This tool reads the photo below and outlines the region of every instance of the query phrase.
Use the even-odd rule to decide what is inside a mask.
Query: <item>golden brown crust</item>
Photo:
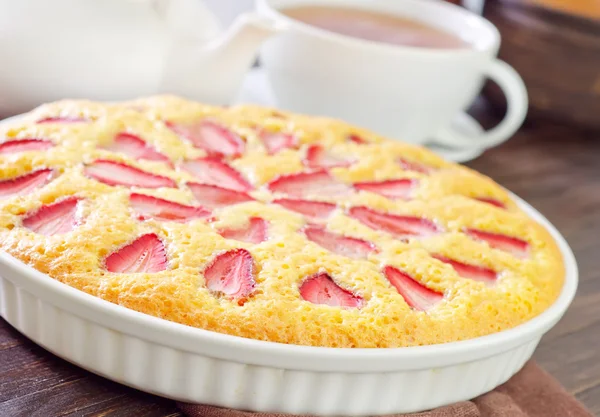
[[[65,101],[43,106],[3,130],[5,138],[44,137],[58,144],[48,151],[0,155],[0,179],[10,178],[40,167],[55,167],[62,173],[53,182],[25,196],[0,200],[0,242],[3,250],[66,284],[125,307],[184,324],[233,335],[292,344],[341,347],[392,347],[434,344],[472,338],[516,326],[544,311],[557,297],[563,285],[564,267],[558,248],[546,230],[525,215],[502,188],[489,179],[460,165],[449,163],[423,148],[388,140],[335,120],[302,116],[254,106],[238,106],[226,109],[193,103],[176,97],[162,96],[125,103],[107,105],[82,101]],[[230,162],[257,188],[251,192],[257,201],[227,207],[215,212],[218,221],[211,223],[199,220],[185,224],[152,220],[141,222],[132,217],[128,204],[129,189],[102,184],[83,176],[83,164],[98,158],[109,158],[164,175],[182,184],[194,177],[159,162],[138,161],[97,148],[110,142],[116,133],[124,130],[140,135],[177,164],[180,160],[203,156],[205,152],[178,138],[162,121],[194,121],[206,117],[219,121],[245,138],[247,154]],[[360,160],[348,168],[333,168],[332,175],[346,183],[394,178],[416,178],[421,181],[411,200],[391,200],[373,193],[354,193],[347,197],[314,197],[340,206],[327,224],[330,230],[375,242],[381,250],[366,260],[351,259],[329,252],[297,232],[305,223],[303,216],[269,203],[272,197],[263,185],[281,174],[301,171],[306,144],[317,143]],[[248,248],[257,263],[256,291],[244,305],[208,292],[201,271],[217,251],[239,247]],[[116,274],[105,271],[102,260],[117,248],[148,232],[157,233],[166,244],[170,268],[155,274]],[[403,242],[348,217],[343,210],[358,204],[391,213],[419,215],[435,221],[445,232],[431,237]],[[83,207],[84,222],[71,233],[49,237],[38,235],[20,226],[22,214],[67,195],[85,196]],[[298,288],[304,278],[324,269],[341,285],[364,297],[365,303],[359,310],[312,304],[300,298]],[[394,265],[430,288],[444,293],[444,300],[426,313],[411,308],[380,272],[384,265]],[[474,228],[524,239],[530,244],[529,257],[521,259],[466,236],[464,228]],[[244,225],[254,215],[269,221],[269,240],[257,245],[222,238],[215,230],[226,225]],[[494,286],[460,277],[452,267],[431,257],[434,253],[501,272]],[[268,155],[257,135],[257,128],[295,133],[303,147]],[[140,189],[144,193],[191,205],[194,197],[184,185],[179,188]],[[59,115],[84,116],[92,122],[77,124],[34,124],[40,118]],[[429,174],[402,170],[396,161],[400,157],[437,168]],[[473,199],[485,197],[505,203],[505,210]],[[360,145],[346,140],[354,132],[370,142]]]

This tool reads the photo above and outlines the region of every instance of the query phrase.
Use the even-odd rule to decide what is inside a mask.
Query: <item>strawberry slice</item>
[[[423,164],[412,161],[402,158],[397,158],[397,162],[403,170],[419,172],[425,174],[429,173],[434,169],[430,167]]]
[[[29,151],[41,151],[46,150],[54,146],[52,141],[42,139],[26,138],[22,139],[10,140],[0,144],[0,154],[10,154]]]
[[[268,222],[261,218],[257,217],[250,218],[247,226],[236,229],[228,228],[230,229],[220,229],[218,232],[221,236],[227,239],[231,239],[251,243],[258,244],[268,239]]]
[[[328,218],[336,208],[336,205],[331,203],[294,199],[285,199],[283,198],[274,200],[273,203],[280,205],[291,211],[296,212],[305,216],[312,220],[320,220]]]
[[[116,135],[112,143],[104,149],[114,152],[122,153],[134,159],[142,159],[154,161],[169,162],[169,158],[155,149],[150,145],[137,136],[129,133],[121,132]]]
[[[309,146],[306,152],[306,156],[303,162],[305,166],[315,169],[320,168],[347,167],[353,164],[355,160],[334,155],[322,146],[317,144],[314,144]]]
[[[465,229],[465,233],[476,240],[481,240],[487,242],[490,247],[510,253],[515,256],[520,258],[524,258],[528,256],[529,248],[529,243],[523,240],[505,235],[483,231],[475,229]]]
[[[260,131],[260,138],[264,146],[269,154],[272,155],[277,153],[282,150],[287,149],[293,149],[297,148],[299,144],[297,139],[294,135],[282,132],[276,132]]]
[[[240,191],[248,191],[253,189],[252,185],[237,171],[224,162],[212,157],[208,157],[189,161],[182,163],[182,168],[195,176],[199,183],[215,185],[225,188]]]
[[[496,199],[485,197],[481,197],[479,198],[475,198],[476,200],[495,206],[499,208],[505,209],[507,208],[505,204],[502,202]]]
[[[211,291],[219,294],[223,294],[233,298],[246,298],[252,293],[255,287],[255,266],[253,257],[247,249],[239,248],[224,252],[216,256],[208,265],[204,271],[204,275],[207,288]]]
[[[410,307],[417,310],[424,311],[428,310],[433,307],[443,299],[443,294],[428,288],[411,277],[407,274],[392,266],[386,266],[382,269],[384,274],[392,286],[394,286]]]
[[[49,117],[43,118],[39,120],[36,122],[37,124],[58,123],[68,123],[66,124],[75,123],[86,123],[90,121],[89,119],[82,117],[58,116],[54,116],[56,117]]]
[[[314,304],[326,305],[335,307],[360,308],[363,306],[364,302],[363,298],[337,285],[327,273],[322,272],[307,278],[301,285],[299,289],[300,294],[303,299]]]
[[[129,196],[130,205],[136,213],[139,220],[145,220],[152,218],[161,221],[185,222],[199,218],[208,218],[212,213],[206,208],[199,206],[189,206],[143,194],[133,193]]]
[[[352,190],[347,185],[338,181],[325,170],[310,172],[303,172],[295,174],[283,175],[268,183],[267,187],[273,192],[283,193],[293,197],[301,198],[313,195],[334,196],[338,196],[347,194]]]
[[[413,189],[418,185],[418,180],[410,179],[394,179],[378,182],[363,182],[354,184],[354,189],[375,193],[391,199],[410,199]]]
[[[347,136],[347,140],[356,144],[362,145],[363,144],[368,144],[369,142],[362,137],[356,134],[350,134]]]
[[[251,196],[246,193],[239,191],[227,189],[214,185],[195,183],[187,183],[187,184],[197,201],[204,206],[211,208],[217,208],[251,201],[255,201]]]
[[[53,179],[55,171],[51,169],[40,169],[23,175],[7,179],[0,180],[0,200],[12,196],[16,196],[28,194],[34,190],[47,184]]]
[[[413,216],[398,215],[380,212],[366,207],[352,207],[349,211],[350,217],[354,218],[370,228],[387,232],[400,239],[406,239],[416,237],[428,237],[440,233],[441,229],[436,224],[430,220]]]
[[[220,156],[230,156],[235,157],[239,156],[244,152],[245,144],[241,137],[232,131],[212,121],[204,120],[190,124],[178,124],[171,122],[166,122],[166,125],[176,134],[187,139],[196,147],[205,150],[209,155]]]
[[[102,159],[98,159],[91,164],[86,166],[85,171],[86,175],[96,180],[106,184],[114,186],[121,185],[127,187],[155,188],[166,187],[177,187],[176,183],[172,179],[147,172],[134,167],[129,166],[119,162]]]
[[[452,266],[454,269],[461,277],[471,279],[489,284],[495,283],[497,279],[497,273],[493,270],[485,267],[463,263],[437,254],[433,254],[432,257]]]
[[[105,261],[105,267],[109,272],[118,273],[156,273],[166,270],[168,261],[165,246],[159,237],[154,233],[149,233],[139,237],[132,242],[122,247],[107,257]]]
[[[48,236],[67,233],[71,231],[82,222],[78,210],[78,204],[81,200],[76,197],[69,197],[55,203],[43,206],[32,213],[28,213],[23,219],[22,223],[24,227],[36,233]]]
[[[309,224],[303,228],[303,232],[309,240],[332,252],[340,255],[357,259],[366,259],[369,254],[378,252],[377,247],[372,243],[362,239],[344,236],[339,234],[328,231],[325,227],[317,225]]]

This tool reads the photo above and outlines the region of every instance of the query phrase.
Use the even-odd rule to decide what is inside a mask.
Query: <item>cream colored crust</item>
[[[516,326],[544,311],[557,297],[563,285],[564,269],[561,255],[548,232],[521,212],[503,189],[489,179],[465,167],[449,163],[423,148],[388,140],[338,121],[291,114],[253,106],[210,107],[166,95],[122,104],[106,105],[83,101],[65,101],[43,106],[2,131],[6,138],[42,137],[51,139],[59,145],[47,151],[0,156],[0,178],[10,178],[39,167],[56,167],[63,173],[56,180],[29,195],[0,200],[0,240],[2,249],[59,281],[119,305],[179,323],[243,337],[302,345],[342,347],[392,347],[434,344],[472,338]],[[138,134],[174,161],[205,155],[167,129],[162,121],[195,121],[205,116],[222,122],[247,140],[247,153],[231,163],[257,187],[251,194],[259,201],[237,205],[215,211],[218,221],[211,224],[198,220],[186,224],[135,220],[128,209],[128,189],[105,185],[82,176],[83,164],[99,157],[117,160],[171,177],[181,184],[194,178],[184,172],[169,169],[164,163],[134,161],[122,155],[98,149],[98,145],[110,143],[115,133],[125,130]],[[317,142],[361,160],[348,168],[333,168],[333,175],[346,182],[412,177],[420,178],[420,187],[411,201],[393,201],[364,191],[343,199],[330,199],[340,206],[327,225],[331,230],[375,242],[382,251],[366,260],[356,260],[336,255],[307,240],[297,231],[305,222],[302,216],[268,203],[272,197],[262,186],[280,174],[301,171],[304,148],[267,155],[255,132],[259,126],[269,130],[294,132],[304,144]],[[243,246],[251,252],[257,265],[257,290],[243,306],[207,291],[201,271],[216,252]],[[436,236],[404,243],[369,228],[343,214],[344,207],[363,205],[395,213],[417,214],[437,222],[446,232]],[[166,242],[169,260],[169,270],[154,274],[114,274],[103,270],[103,259],[119,247],[152,230]],[[20,215],[72,193],[84,197],[84,223],[68,234],[49,237],[35,234],[20,226]],[[304,278],[324,269],[340,284],[365,298],[362,309],[346,309],[312,304],[300,298],[298,288]],[[426,285],[445,294],[444,301],[425,313],[411,309],[380,272],[382,265],[395,265]],[[531,244],[531,256],[521,260],[460,233],[465,226],[522,238]],[[241,225],[257,214],[270,222],[270,239],[257,245],[222,238],[214,230],[225,225]],[[452,267],[432,258],[429,253],[439,253],[459,261],[486,266],[502,273],[496,285],[491,286],[458,276]],[[183,203],[193,203],[192,194],[183,186],[179,189],[137,190]],[[82,115],[94,121],[87,124],[33,124],[43,116]],[[402,170],[395,161],[400,156],[439,168],[428,175]],[[492,197],[507,204],[507,211],[466,197]],[[364,146],[347,142],[347,134],[357,132],[372,143]]]

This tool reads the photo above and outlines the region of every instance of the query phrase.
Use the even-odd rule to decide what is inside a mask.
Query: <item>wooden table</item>
[[[490,151],[469,165],[494,179],[528,201],[549,218],[564,235],[571,245],[579,262],[581,282],[577,298],[565,317],[543,340],[535,355],[536,360],[595,414],[600,416],[600,134],[586,133],[569,127],[543,122],[530,122],[508,143]],[[90,415],[152,417],[181,416],[173,402],[142,393],[116,384],[82,370],[50,354],[23,337],[5,322],[0,319],[0,416],[15,417],[86,416]],[[489,120],[489,114],[479,111],[479,115]]]

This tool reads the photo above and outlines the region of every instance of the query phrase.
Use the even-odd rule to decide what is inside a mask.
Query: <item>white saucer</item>
[[[263,71],[259,68],[253,68],[247,75],[239,94],[235,102],[237,103],[256,104],[270,106],[275,106],[275,100],[269,86]],[[482,154],[485,149],[480,148],[470,149],[455,149],[434,145],[425,145],[430,149],[445,158],[457,162],[465,162],[476,158]],[[453,126],[456,132],[460,132],[466,136],[473,136],[480,135],[483,129],[478,122],[466,113],[462,113],[457,116],[453,122]]]

